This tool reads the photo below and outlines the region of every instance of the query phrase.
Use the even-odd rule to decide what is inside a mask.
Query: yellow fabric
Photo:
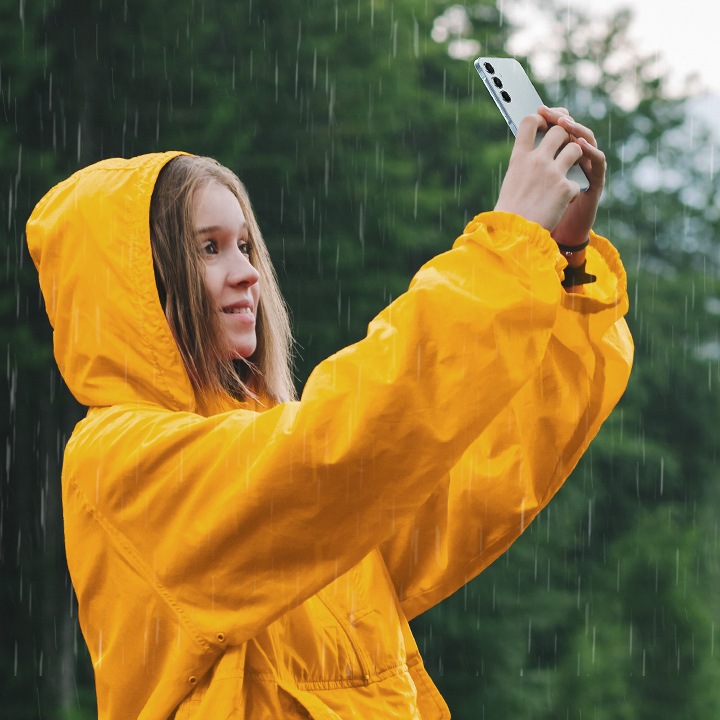
[[[101,162],[59,184],[37,205],[26,231],[53,327],[56,359],[73,394],[91,408],[67,444],[63,472],[63,496],[68,563],[79,601],[80,623],[94,663],[100,720],[151,718],[438,718],[450,715],[423,667],[406,621],[450,594],[504,551],[560,486],[624,390],[632,361],[632,341],[622,316],[628,308],[625,275],[616,252],[606,240],[592,236],[587,268],[599,277],[584,296],[566,294],[560,284],[565,263],[546,230],[515,216],[491,212],[476,217],[451,249],[422,267],[406,292],[369,324],[367,337],[317,366],[300,400],[263,411],[232,405],[208,417],[200,414],[155,291],[148,230],[149,198],[159,170],[175,153]]]

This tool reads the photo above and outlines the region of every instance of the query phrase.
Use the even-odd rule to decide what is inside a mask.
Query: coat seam
[[[84,511],[95,521],[108,537],[122,557],[130,561],[130,566],[144,579],[147,584],[163,602],[175,615],[196,644],[202,649],[203,653],[210,653],[214,648],[191,623],[172,595],[162,584],[152,580],[150,570],[145,567],[133,545],[121,531],[108,522],[98,508],[94,507],[89,501],[75,480],[68,478],[68,483],[80,500]]]

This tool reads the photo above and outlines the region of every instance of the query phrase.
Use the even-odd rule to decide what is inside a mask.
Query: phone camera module
[[[484,65],[485,69],[492,75],[496,74],[495,73],[495,70],[492,64],[488,62],[485,62]]]
[[[509,93],[507,91],[503,90],[501,93],[501,97],[502,97],[504,101],[508,103],[511,102],[511,97]]]
[[[499,77],[495,76],[492,78],[494,85],[498,88],[502,88],[503,84]]]

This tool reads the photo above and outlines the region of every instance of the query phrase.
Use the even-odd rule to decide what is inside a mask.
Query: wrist
[[[589,235],[583,242],[572,244],[564,244],[556,240],[559,252],[561,253],[568,263],[571,268],[579,267],[585,263],[586,249],[590,241]]]
[[[575,268],[581,266],[585,262],[586,258],[586,250],[582,248],[582,250],[569,254],[562,253],[565,258],[569,267]]]

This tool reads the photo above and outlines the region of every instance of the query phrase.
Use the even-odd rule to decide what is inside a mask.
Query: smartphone
[[[474,63],[476,69],[514,135],[516,136],[519,124],[525,116],[536,113],[539,107],[544,104],[528,76],[519,62],[512,58],[478,57]],[[589,180],[579,165],[573,165],[566,176],[577,183],[582,191],[589,189]],[[539,130],[536,138],[535,147],[539,144],[545,133]]]

